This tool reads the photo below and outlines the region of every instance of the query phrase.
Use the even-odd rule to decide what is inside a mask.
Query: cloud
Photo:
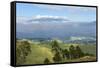
[[[67,18],[65,17],[55,16],[45,15],[40,16],[42,15],[40,15],[36,15],[38,16],[33,16],[33,18],[38,18],[36,19],[43,18],[55,18],[53,19],[62,18]]]
[[[39,20],[40,19],[45,20],[43,19],[52,20],[60,20],[58,21],[63,20],[68,20],[68,18],[63,16],[56,16],[44,15],[36,15],[38,16],[33,16],[32,19],[35,20]]]
[[[18,17],[20,16],[16,17],[16,22],[19,23],[27,23],[25,22],[31,18],[28,17],[24,17],[22,16]]]
[[[28,17],[17,17],[17,23],[31,24],[32,23],[53,23],[51,22],[56,23],[60,23],[58,22],[62,23],[60,22],[64,23],[70,21],[67,17],[57,16],[52,16],[44,15],[40,16],[42,15],[36,15],[38,16]]]

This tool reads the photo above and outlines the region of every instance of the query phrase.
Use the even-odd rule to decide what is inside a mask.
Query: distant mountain
[[[95,37],[96,35],[96,23],[95,21],[89,22],[74,22],[69,20],[65,18],[55,17],[40,17],[31,19],[27,20],[24,20],[20,22],[20,20],[18,21],[16,27],[17,25],[17,38],[55,38],[66,39],[67,37],[76,36],[80,36],[91,37],[91,36]]]

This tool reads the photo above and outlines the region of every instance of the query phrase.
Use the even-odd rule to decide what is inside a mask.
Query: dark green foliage
[[[84,55],[89,56],[95,56],[93,54],[85,53],[84,54]]]
[[[70,52],[66,49],[64,50],[62,50],[63,56],[63,58],[65,58],[69,59],[70,58],[69,53]]]
[[[53,58],[54,61],[57,62],[62,61],[62,50],[59,46],[59,42],[58,44],[57,40],[53,40],[55,41],[52,41],[52,51],[54,51],[54,55],[55,54]]]
[[[26,60],[24,58],[26,57],[22,55],[22,51],[21,48],[16,47],[16,64],[20,64],[24,62]]]
[[[26,57],[31,51],[30,43],[27,42],[29,41],[24,41],[20,42],[17,46],[16,44],[16,64],[18,65],[24,63],[26,59]]]
[[[50,63],[49,59],[47,57],[44,61],[44,64],[46,64]]]
[[[59,43],[58,44],[57,40],[53,40],[51,44],[52,46],[52,50],[55,51],[59,51],[60,50]]]
[[[23,41],[21,47],[24,55],[27,56],[29,52],[30,54],[31,51],[30,43],[27,42],[29,41],[24,41],[24,43]]]
[[[84,55],[84,54],[79,46],[76,46],[76,52],[75,50],[76,54],[75,57],[78,58],[85,56]]]
[[[54,61],[56,62],[60,62],[62,59],[62,57],[60,53],[58,52],[57,51],[53,58]]]
[[[71,59],[75,58],[75,48],[72,44],[69,48],[70,58]]]
[[[72,44],[69,48],[69,53],[70,59],[72,59],[79,58],[84,56],[84,54],[80,47],[78,46],[74,47]]]

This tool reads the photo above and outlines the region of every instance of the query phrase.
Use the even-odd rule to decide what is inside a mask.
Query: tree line
[[[52,46],[52,52],[54,53],[54,57],[52,58],[55,63],[58,63],[64,60],[65,59],[74,59],[79,58],[84,56],[84,54],[80,47],[78,46],[70,45],[69,50],[66,48],[67,49],[63,49],[59,46],[61,45],[56,41],[58,40],[53,40],[51,44]],[[44,61],[45,65],[46,64],[50,63],[49,59],[47,57]]]

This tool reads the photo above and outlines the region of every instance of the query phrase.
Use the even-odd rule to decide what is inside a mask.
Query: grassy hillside
[[[91,54],[96,55],[96,45],[90,45],[78,44],[61,44],[61,46],[60,44],[61,48],[66,49],[67,48],[68,50],[71,45],[75,46],[79,46],[82,50],[84,53],[88,53]]]
[[[53,62],[52,59],[53,55],[50,48],[44,47],[37,45],[32,44],[31,47],[32,52],[27,56],[27,62],[24,64],[43,64],[45,58],[47,58],[52,62]]]
[[[50,62],[51,63],[56,63],[53,61],[54,53],[52,51],[52,47],[50,43],[43,43],[33,42],[28,40],[28,41],[30,44],[31,51],[26,57],[26,59],[24,63],[21,64],[44,64],[44,61],[47,57]],[[94,45],[89,45],[77,44],[73,44],[69,43],[71,44],[63,43],[59,43],[59,47],[62,49],[68,49],[69,51],[69,47],[72,45],[76,47],[77,46],[79,46],[84,53],[94,54],[93,55],[95,56],[89,56],[87,55],[80,58],[74,59],[63,59],[61,62],[61,63],[66,62],[73,62],[88,61],[95,61],[96,59],[95,55],[96,56],[96,46]],[[22,41],[18,42],[17,41],[17,46],[22,44],[20,42]],[[24,46],[23,44],[22,46]]]

